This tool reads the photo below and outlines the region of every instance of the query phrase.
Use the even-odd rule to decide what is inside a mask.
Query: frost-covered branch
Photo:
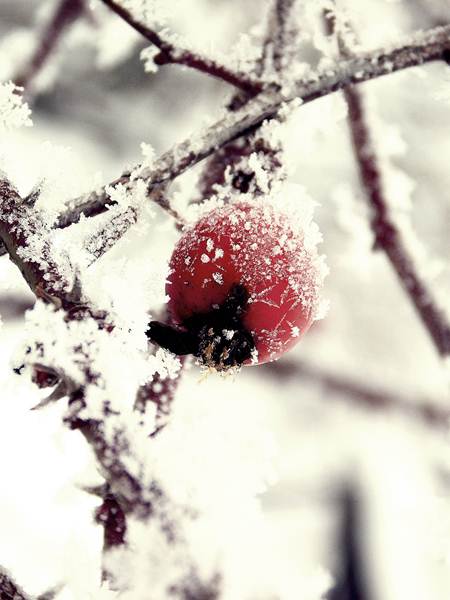
[[[285,360],[267,364],[263,368],[281,383],[306,380],[321,387],[327,394],[332,395],[333,399],[340,397],[358,406],[372,410],[392,411],[418,420],[423,423],[443,431],[447,431],[450,420],[450,410],[439,406],[430,398],[405,398],[401,394],[391,391],[373,387],[345,376],[339,375],[305,363],[289,360]]]
[[[199,135],[193,136],[177,145],[158,159],[152,168],[141,170],[139,178],[147,182],[149,196],[168,212],[173,212],[167,199],[161,195],[161,188],[191,167],[228,143],[255,130],[264,120],[274,118],[282,106],[293,100],[301,99],[304,104],[342,89],[350,85],[365,82],[401,70],[443,58],[443,53],[450,48],[450,25],[410,36],[395,46],[379,49],[336,62],[335,65],[312,75],[309,79],[294,82],[289,93],[274,89],[261,92],[258,96],[234,112],[229,112]],[[108,204],[113,204],[107,191],[108,186],[101,191],[93,193],[73,203],[73,207],[61,216],[58,223],[58,227],[64,227],[78,221],[82,215],[93,216],[105,211]],[[135,185],[130,180],[130,172],[128,171],[110,185],[114,187],[120,183],[124,185]]]
[[[85,0],[60,0],[48,23],[44,28],[41,34],[34,52],[27,63],[15,77],[15,83],[20,87],[27,89],[49,59],[66,30],[82,15],[85,8]]]
[[[160,53],[153,59],[156,65],[173,64],[179,64],[202,72],[224,81],[242,90],[248,94],[254,95],[260,92],[262,88],[262,83],[252,79],[247,74],[235,72],[223,65],[207,57],[195,52],[177,47],[160,33],[138,20],[126,9],[118,2],[114,0],[100,0],[132,27],[158,48]]]
[[[71,285],[62,272],[61,265],[57,265],[52,256],[51,245],[45,234],[50,233],[43,216],[38,210],[24,202],[16,189],[6,177],[0,174],[0,238],[11,259],[19,269],[31,289],[37,297],[52,303],[57,306],[72,307],[73,303],[69,299]]]

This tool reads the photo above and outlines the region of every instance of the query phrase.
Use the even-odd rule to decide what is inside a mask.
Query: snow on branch
[[[150,522],[154,533],[166,547],[165,556],[164,586],[172,585],[186,591],[181,597],[187,597],[192,586],[208,591],[211,585],[197,577],[195,560],[191,557],[184,528],[197,516],[195,511],[174,502],[159,483],[158,478],[147,463],[152,453],[150,434],[163,424],[154,420],[157,407],[147,415],[134,401],[142,383],[158,373],[161,377],[164,372],[157,357],[152,361],[146,351],[134,347],[135,340],[127,328],[124,334],[107,312],[94,308],[87,297],[82,303],[83,291],[76,279],[77,301],[73,300],[72,289],[69,285],[71,271],[53,255],[48,237],[49,231],[39,211],[25,202],[4,175],[0,181],[0,236],[10,256],[36,295],[48,304],[38,303],[28,317],[30,325],[35,318],[35,327],[30,327],[25,364],[33,370],[33,380],[41,387],[56,386],[54,393],[36,408],[42,408],[49,402],[68,397],[68,405],[64,420],[68,427],[81,433],[92,449],[105,480],[105,487],[108,491],[97,514],[97,521],[103,525],[105,559],[120,546],[123,553],[133,552],[135,527],[147,528]],[[122,356],[123,369],[129,374],[125,379],[110,360],[113,353]],[[113,578],[120,569],[109,569],[105,562],[104,575]],[[163,400],[157,387],[153,387],[151,401]],[[171,569],[177,564],[185,564],[185,569]],[[127,533],[130,518],[133,524],[132,531]],[[218,583],[214,581],[211,589],[216,590]],[[152,536],[148,535],[148,545],[152,544]],[[145,543],[142,552],[149,550]],[[160,406],[163,412],[168,406]]]
[[[198,53],[175,46],[167,37],[146,25],[135,18],[130,11],[114,0],[100,0],[132,27],[159,49],[159,53],[152,59],[156,65],[173,64],[183,65],[207,74],[224,81],[242,90],[248,94],[254,95],[260,92],[262,88],[262,83],[254,80],[246,74],[233,71],[226,66]]]
[[[68,308],[72,303],[68,300],[72,287],[70,264],[63,259],[57,264],[51,250],[51,244],[48,237],[50,231],[41,212],[28,204],[21,198],[17,190],[5,176],[0,173],[0,237],[11,259],[20,270],[24,278],[35,295],[59,307],[64,306]]]
[[[31,126],[32,122],[30,117],[31,113],[27,103],[23,101],[20,95],[22,88],[18,87],[13,82],[7,82],[0,85],[0,132],[7,130],[18,128],[22,126]]]
[[[92,216],[105,212],[107,205],[113,204],[107,191],[108,187],[120,184],[133,187],[137,179],[142,179],[147,182],[149,198],[155,201],[165,210],[177,218],[167,199],[161,192],[165,185],[194,165],[230,142],[253,131],[262,124],[264,120],[274,118],[282,106],[298,98],[305,104],[319,98],[343,89],[352,84],[357,84],[408,68],[443,58],[443,53],[450,48],[450,25],[411,35],[389,48],[382,48],[338,61],[334,65],[311,75],[309,79],[303,79],[294,83],[288,92],[285,87],[282,92],[276,87],[263,91],[235,112],[228,112],[220,119],[200,134],[191,136],[161,156],[151,168],[141,169],[135,180],[131,182],[131,172],[127,171],[103,190],[74,201],[73,207],[60,216],[57,227],[65,227],[80,220],[81,215]]]

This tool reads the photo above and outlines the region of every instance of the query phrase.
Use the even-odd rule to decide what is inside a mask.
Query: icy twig
[[[431,398],[406,398],[398,393],[369,386],[347,377],[330,372],[305,363],[289,360],[284,360],[263,365],[262,369],[277,378],[279,382],[287,383],[291,381],[304,379],[320,386],[328,394],[323,396],[325,398],[332,393],[334,402],[336,397],[342,397],[360,407],[372,410],[387,410],[413,418],[425,424],[446,432],[450,421],[450,410],[436,405]]]
[[[184,220],[172,207],[166,196],[166,192],[167,184],[177,175],[166,177],[166,181],[154,181],[158,178],[162,179],[162,174],[158,165],[162,165],[162,159],[167,155],[163,155],[158,163],[156,164],[155,169],[147,169],[143,170],[139,167],[133,171],[139,172],[139,176],[132,178],[132,172],[128,171],[121,175],[118,179],[104,187],[98,192],[94,192],[73,201],[66,212],[62,213],[57,220],[55,228],[64,228],[78,222],[82,216],[87,217],[92,217],[101,214],[107,210],[109,206],[115,206],[116,202],[112,200],[109,193],[110,189],[122,185],[127,193],[132,193],[138,181],[145,181],[148,185],[147,193],[148,199],[152,201],[171,216],[177,224],[184,225]]]
[[[92,262],[99,259],[119,241],[137,221],[138,211],[136,207],[130,205],[124,212],[114,215],[104,224],[102,228],[96,231],[94,235],[89,238],[86,242],[86,249],[92,258]]]
[[[60,0],[46,27],[43,30],[35,50],[27,64],[22,69],[15,78],[15,82],[17,86],[27,89],[49,59],[66,30],[82,15],[85,8],[85,0]]]
[[[209,58],[192,51],[177,47],[160,33],[135,19],[132,14],[119,3],[114,0],[102,0],[102,2],[159,49],[159,53],[154,59],[155,64],[159,65],[168,64],[179,64],[199,71],[224,81],[244,91],[248,94],[254,95],[260,92],[262,88],[262,83],[254,80],[244,73],[238,73],[233,71],[224,65],[220,64]]]
[[[411,35],[389,49],[382,48],[343,60],[337,61],[333,67],[328,67],[307,80],[294,82],[290,91],[284,95],[277,89],[263,91],[241,108],[232,113],[227,113],[224,117],[207,128],[201,136],[193,136],[177,145],[158,159],[153,168],[143,170],[138,177],[148,183],[148,192],[151,199],[156,200],[163,209],[173,213],[169,202],[160,192],[161,188],[191,167],[228,143],[253,131],[261,125],[264,120],[275,117],[282,105],[300,97],[304,104],[342,89],[350,85],[365,82],[401,70],[443,58],[443,52],[450,49],[450,25]],[[73,207],[60,216],[57,226],[65,227],[80,220],[81,215],[92,216],[104,212],[108,204],[112,203],[105,187],[100,193],[96,192],[73,202]],[[130,179],[130,172],[126,172],[110,185],[114,186],[119,183],[132,186]]]
[[[428,286],[419,273],[413,257],[406,246],[401,233],[392,216],[388,200],[385,195],[383,176],[367,120],[363,95],[355,86],[348,86],[343,91],[348,108],[348,120],[353,148],[358,165],[360,178],[371,210],[371,225],[375,238],[375,249],[384,251],[402,286],[416,310],[431,338],[438,353],[443,357],[450,355],[450,324],[444,311],[438,307]],[[351,60],[351,52],[346,46],[344,37],[338,34],[338,46],[341,57]],[[331,34],[335,24],[335,17],[328,20]],[[346,28],[351,34],[351,27],[347,22]]]

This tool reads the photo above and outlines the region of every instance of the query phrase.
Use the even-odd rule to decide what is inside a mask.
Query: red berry
[[[295,345],[311,325],[317,312],[322,273],[315,248],[308,244],[303,230],[295,228],[287,214],[268,202],[240,201],[208,212],[194,226],[183,233],[172,254],[166,292],[169,296],[169,309],[174,323],[192,336],[181,343],[179,353],[194,352],[205,364],[221,369],[241,364],[263,363],[277,358]],[[148,334],[155,340],[159,335]],[[185,342],[186,350],[181,350]]]

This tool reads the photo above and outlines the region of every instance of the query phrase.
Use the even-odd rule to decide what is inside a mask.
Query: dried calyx
[[[241,366],[244,362],[250,359],[255,346],[252,335],[244,326],[242,320],[246,310],[248,299],[248,292],[242,284],[235,284],[231,289],[225,301],[220,305],[205,313],[195,314],[184,320],[181,329],[156,321],[150,322],[147,335],[151,341],[178,355],[192,354],[200,359],[203,365],[219,371],[224,371]]]

